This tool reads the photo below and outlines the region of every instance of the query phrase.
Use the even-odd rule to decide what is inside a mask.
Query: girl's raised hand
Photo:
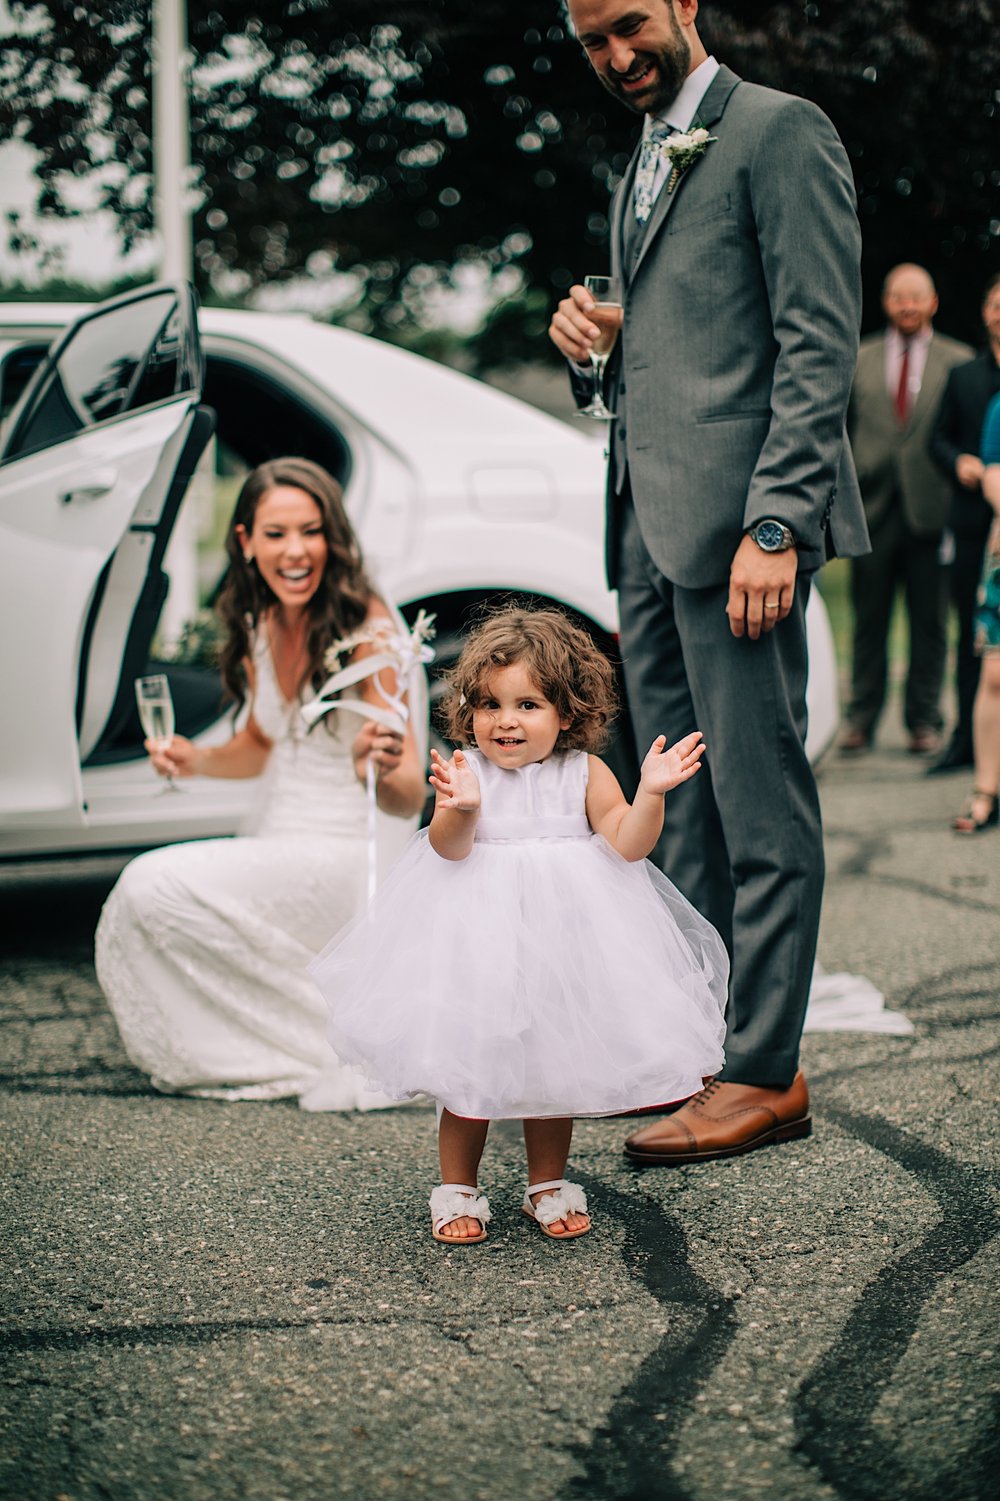
[[[437,807],[454,809],[461,812],[474,812],[480,808],[480,789],[478,779],[462,751],[456,750],[451,760],[444,760],[435,749],[430,751],[432,766],[429,781],[436,794]]]
[[[640,788],[653,795],[662,795],[689,779],[698,771],[701,758],[706,748],[700,731],[695,731],[668,748],[664,749],[666,736],[658,736],[644,758],[641,769]]]

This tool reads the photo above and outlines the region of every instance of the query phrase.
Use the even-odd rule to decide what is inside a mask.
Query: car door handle
[[[118,478],[117,471],[110,469],[97,471],[88,483],[75,487],[61,495],[61,501],[65,505],[78,501],[95,500],[106,494],[114,487]]]

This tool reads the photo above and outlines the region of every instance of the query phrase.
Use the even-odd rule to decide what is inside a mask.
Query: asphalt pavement
[[[820,769],[829,872],[819,957],[826,969],[866,974],[915,1025],[912,1036],[828,1032],[806,1037],[803,1058],[815,1102],[812,1138],[701,1167],[635,1170],[621,1155],[624,1121],[579,1124],[572,1166],[592,1200],[594,1233],[567,1246],[552,1245],[518,1212],[524,1168],[516,1127],[493,1132],[482,1174],[495,1211],[487,1244],[456,1250],[430,1240],[426,1199],[435,1178],[434,1112],[418,1106],[374,1115],[307,1115],[291,1104],[223,1104],[157,1096],[128,1062],[96,985],[90,952],[95,919],[121,860],[0,867],[4,947],[0,970],[3,1293],[0,1327],[0,1495],[19,1501],[420,1501],[447,1496],[469,1501],[987,1501],[1000,1475],[996,1112],[1000,967],[1000,832],[962,839],[947,829],[971,778],[933,777],[890,736],[887,748],[848,763],[831,754]]]

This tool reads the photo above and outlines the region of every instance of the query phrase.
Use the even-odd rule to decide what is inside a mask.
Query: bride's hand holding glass
[[[199,774],[203,750],[185,737],[173,734],[169,741],[146,739],[144,745],[149,754],[151,763],[158,774],[168,779],[190,777]]]
[[[144,746],[157,773],[166,780],[161,792],[179,791],[173,778],[184,778],[204,773],[206,760],[211,753],[209,748],[197,745],[185,737],[174,733],[175,716],[171,691],[167,674],[152,674],[136,679],[134,683],[138,712],[145,735]]]

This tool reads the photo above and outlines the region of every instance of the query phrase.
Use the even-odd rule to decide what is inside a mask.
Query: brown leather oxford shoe
[[[632,1134],[625,1143],[624,1152],[637,1165],[679,1165],[739,1155],[764,1145],[806,1137],[811,1133],[808,1087],[800,1070],[787,1089],[767,1088],[715,1079],[668,1118],[644,1127]]]

